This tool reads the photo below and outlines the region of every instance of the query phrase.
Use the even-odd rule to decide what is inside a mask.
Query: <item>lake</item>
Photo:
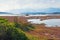
[[[39,19],[28,19],[27,21],[31,23],[32,24],[43,24],[41,23],[47,24],[45,26],[49,27],[53,26],[52,27],[60,26],[60,19],[54,19],[42,20],[42,21]]]

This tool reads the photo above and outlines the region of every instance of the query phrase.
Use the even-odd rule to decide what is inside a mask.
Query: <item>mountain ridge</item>
[[[14,13],[19,13],[17,14],[24,13],[49,13],[60,12],[60,8],[48,8],[46,9],[17,9],[9,11],[9,12]]]

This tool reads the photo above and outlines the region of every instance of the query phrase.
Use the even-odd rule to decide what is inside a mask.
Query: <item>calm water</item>
[[[60,26],[60,19],[50,19],[42,21],[47,25],[45,26],[50,26],[48,27],[52,26],[55,27],[56,26]]]
[[[40,19],[28,19],[28,23],[29,22],[32,24],[40,24],[40,22],[41,24]]]
[[[28,19],[28,22],[31,22],[33,24],[38,24],[45,23],[47,27],[49,27],[54,26],[52,27],[60,26],[60,19],[50,19],[41,21],[40,19]]]

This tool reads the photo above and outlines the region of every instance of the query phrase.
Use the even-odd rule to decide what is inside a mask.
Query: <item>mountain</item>
[[[13,13],[5,12],[0,12],[0,14],[11,14]]]
[[[17,9],[8,11],[11,13],[18,14],[45,14],[48,13],[46,14],[52,13],[56,13],[54,14],[59,13],[60,15],[60,8],[52,8],[40,9],[31,9],[27,8],[29,9]]]
[[[44,12],[49,13],[60,12],[60,8],[47,8],[49,9],[45,9]]]
[[[14,14],[13,13],[5,12],[4,12],[0,12],[0,16],[18,16]]]

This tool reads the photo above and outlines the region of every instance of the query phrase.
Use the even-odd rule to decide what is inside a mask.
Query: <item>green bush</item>
[[[8,20],[1,18],[0,19],[0,40],[28,40],[28,39],[22,30],[14,26],[16,25],[13,23],[9,23]]]
[[[15,27],[19,28],[24,31],[27,31],[35,29],[33,28],[35,27],[31,24],[27,23],[28,24],[19,23],[15,23]]]
[[[8,39],[9,40],[28,40],[28,39],[25,35],[23,31],[17,28],[13,27],[10,27],[7,29],[6,36],[7,39],[5,39],[6,40]]]

